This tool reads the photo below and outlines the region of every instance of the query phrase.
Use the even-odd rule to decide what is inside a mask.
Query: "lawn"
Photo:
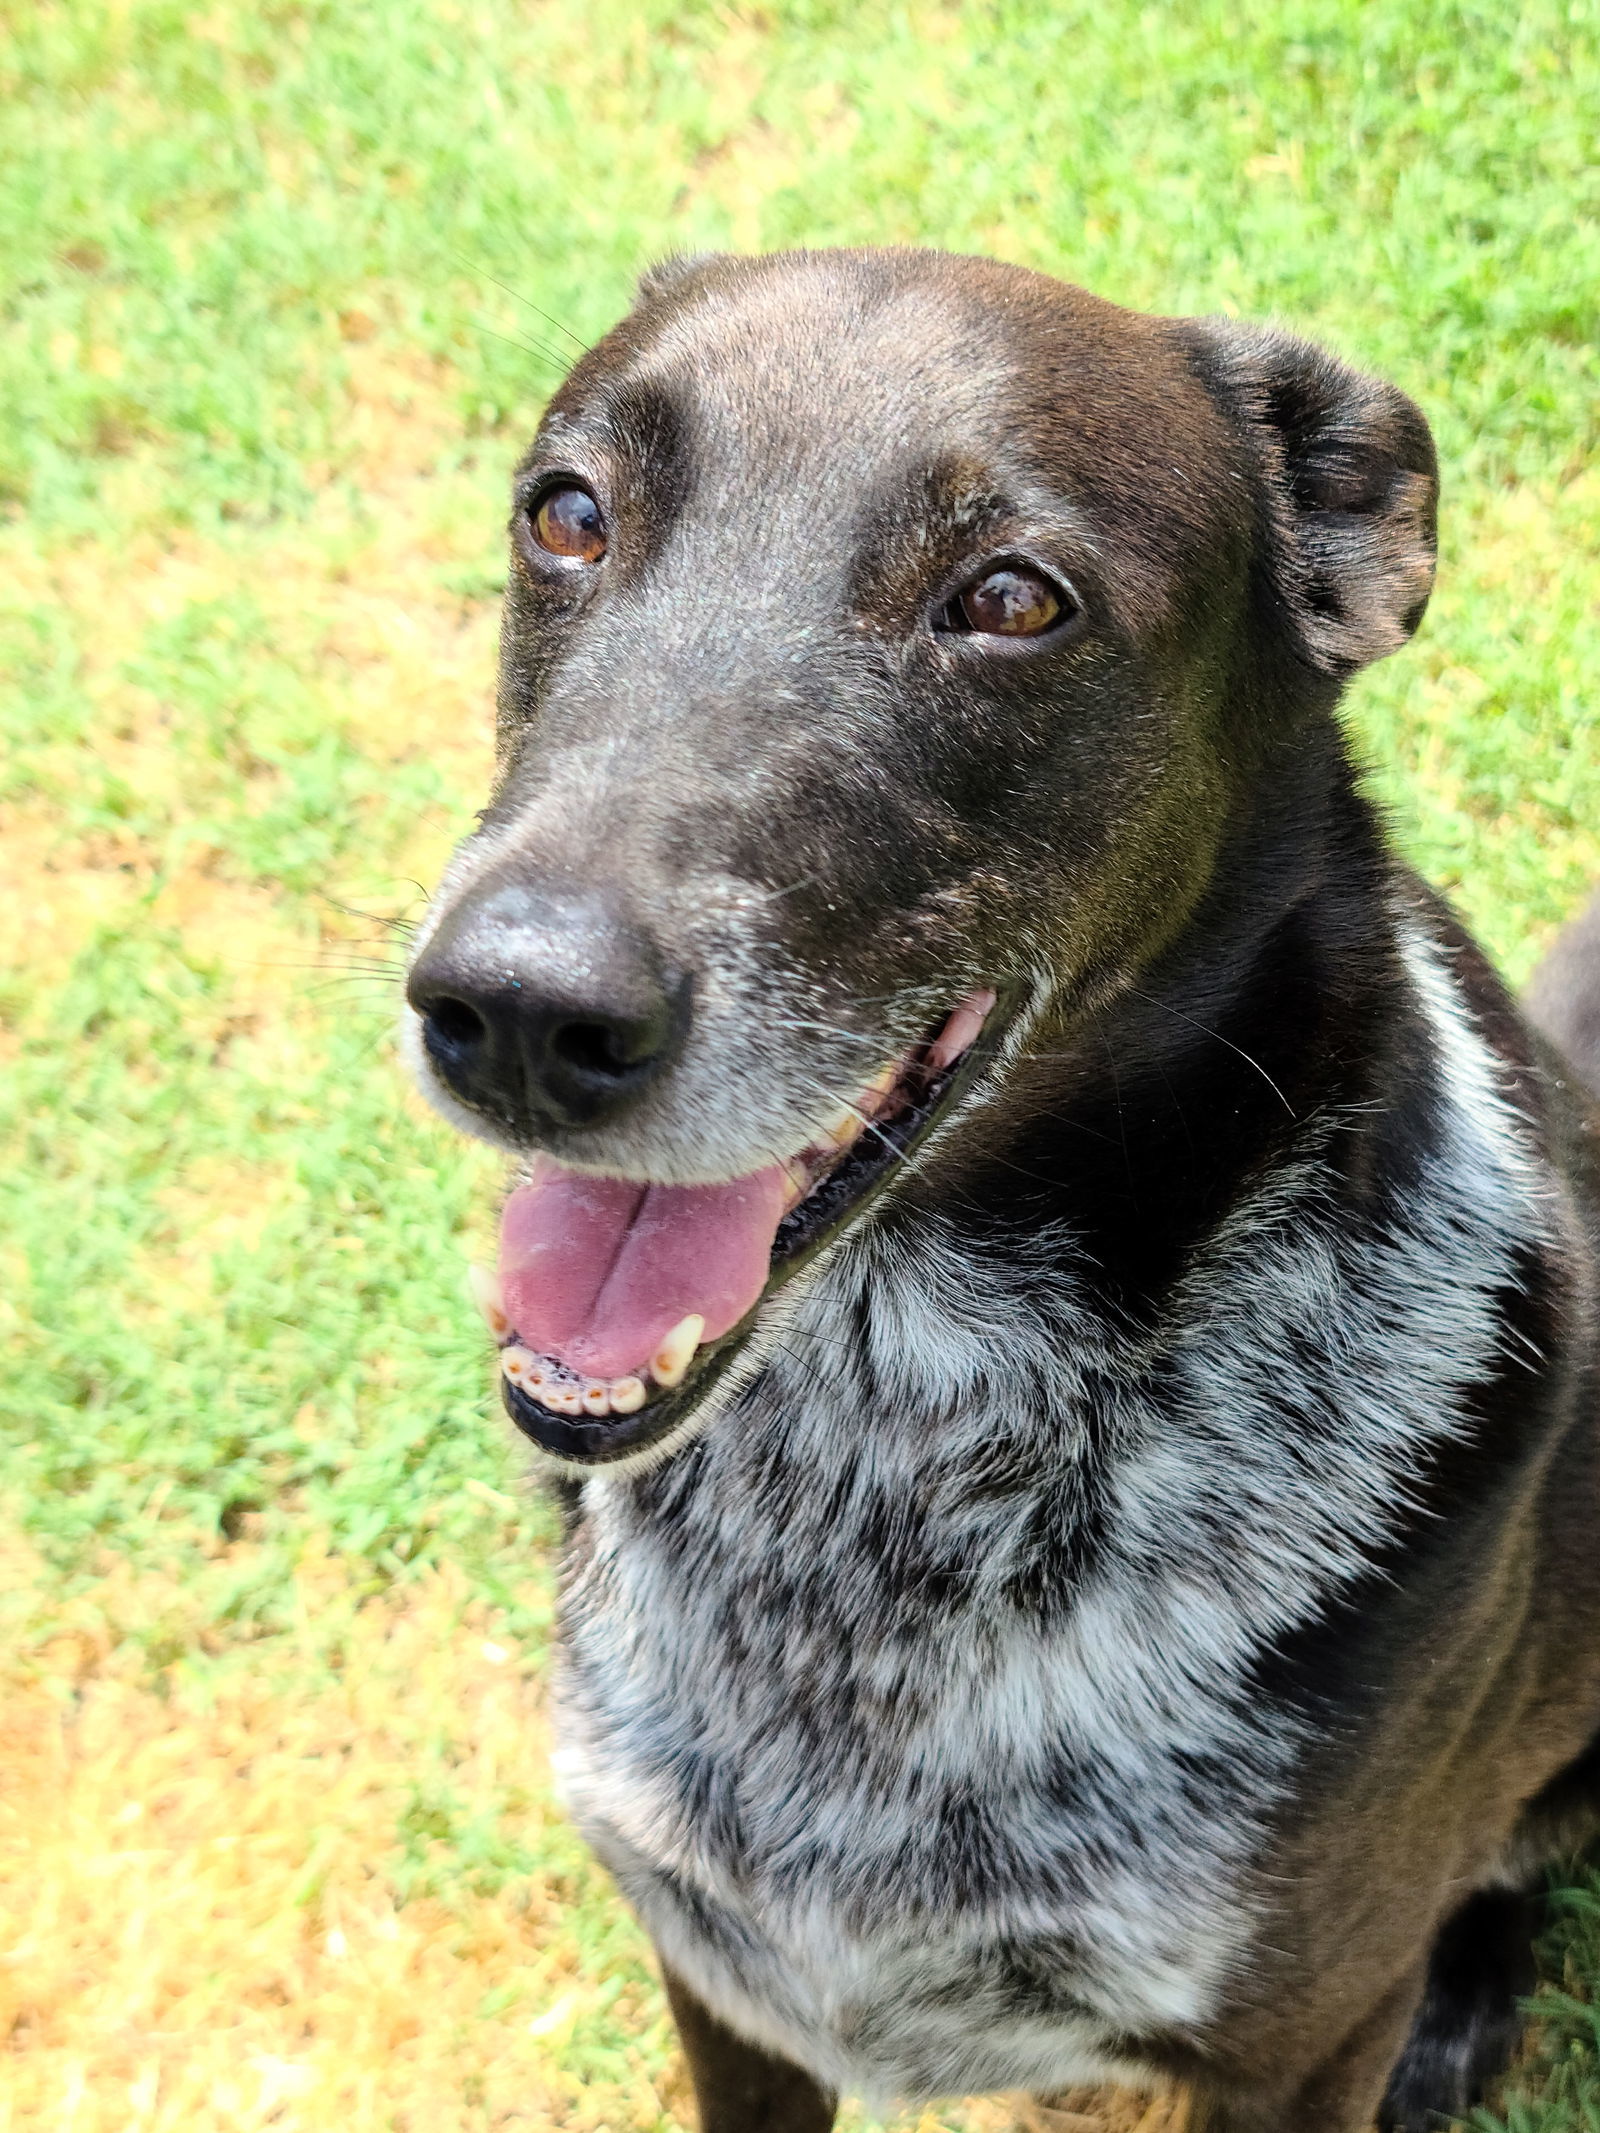
[[[0,1733],[0,2133],[549,2128],[658,2133],[691,2121],[645,1949],[549,1798],[539,1702],[552,1528],[499,1421],[460,1269],[491,1228],[498,1167],[425,1116],[394,1065],[396,932],[485,790],[505,477],[560,367],[625,308],[636,270],[669,249],[910,240],[1002,254],[1142,307],[1275,316],[1402,382],[1434,420],[1445,474],[1442,588],[1417,645],[1361,682],[1349,717],[1400,838],[1517,977],[1600,874],[1600,754],[1588,683],[1597,666],[1600,8],[1594,1],[1196,0],[1164,5],[670,5],[661,0],[66,1],[0,7],[0,764],[5,1382],[0,1504],[6,1717]],[[1577,1890],[1552,1947],[1544,2039],[1506,2109],[1519,2133],[1600,2127],[1597,1899]],[[905,2125],[998,2128],[1008,2116],[974,2106]]]

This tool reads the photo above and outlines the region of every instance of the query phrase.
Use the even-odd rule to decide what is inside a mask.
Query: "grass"
[[[423,1116],[394,1071],[391,918],[408,910],[484,791],[504,477],[569,346],[621,312],[637,267],[670,248],[909,240],[1002,253],[1142,306],[1277,316],[1404,383],[1434,419],[1446,474],[1444,578],[1422,639],[1357,689],[1350,719],[1404,844],[1452,893],[1515,977],[1600,873],[1600,757],[1587,682],[1600,663],[1596,610],[1600,10],[1592,1],[1194,0],[1192,5],[668,5],[665,0],[352,0],[343,4],[75,0],[7,8],[0,52],[0,634],[4,1339],[5,1730],[0,1737],[0,1909],[6,1914],[0,2131],[574,2127],[660,2133],[689,2119],[644,1946],[550,1802],[539,1730],[551,1531],[496,1420],[458,1269],[491,1220],[497,1167]],[[1575,1890],[1553,1949],[1542,2045],[1506,2110],[1518,2133],[1600,2127],[1597,1898]],[[1007,2122],[977,2106],[922,2128]]]

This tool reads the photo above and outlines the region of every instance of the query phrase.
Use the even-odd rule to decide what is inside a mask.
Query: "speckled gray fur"
[[[1251,1955],[1255,1865],[1303,1744],[1285,1707],[1246,1693],[1252,1658],[1354,1576],[1400,1513],[1427,1456],[1457,1429],[1465,1390],[1492,1367],[1516,1252],[1545,1231],[1539,1177],[1439,949],[1409,917],[1400,928],[1445,1091],[1440,1136],[1402,1228],[1357,1238],[1330,1213],[1326,1159],[1338,1119],[1308,1121],[1295,1154],[1230,1214],[1182,1283],[1159,1333],[1138,1340],[1088,1309],[1070,1234],[1037,1234],[1023,1257],[980,1253],[950,1224],[860,1226],[834,1251],[757,1377],[697,1442],[651,1473],[597,1475],[584,1483],[563,1606],[559,1769],[574,1814],[675,1969],[729,2025],[847,2092],[909,2097],[1144,2076],[1133,2038],[1193,2036]]]

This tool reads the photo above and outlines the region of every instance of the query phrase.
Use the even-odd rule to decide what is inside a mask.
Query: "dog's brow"
[[[687,414],[678,396],[655,379],[626,378],[610,382],[578,409],[553,409],[547,416],[524,464],[531,464],[555,451],[598,451],[609,457],[638,462],[682,455]]]

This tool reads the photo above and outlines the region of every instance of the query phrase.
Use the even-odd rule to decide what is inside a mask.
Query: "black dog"
[[[561,389],[516,480],[495,797],[443,886],[409,978],[418,1069],[447,1114],[525,1159],[489,1294],[513,1419],[573,1479],[558,1695],[571,1806],[655,1938],[712,2133],[826,2127],[837,2090],[909,2097],[1102,2081],[1186,2088],[1194,2128],[1335,2132],[1461,2110],[1506,2056],[1545,1862],[1587,1838],[1600,1789],[1595,1114],[1447,913],[1389,852],[1333,715],[1342,679],[1416,628],[1434,571],[1435,454],[1415,406],[1300,342],[1224,322],[1139,317],[1039,276],[978,260],[894,251],[692,261],[666,268]],[[1569,951],[1545,1015],[1593,1047],[1600,960]]]

